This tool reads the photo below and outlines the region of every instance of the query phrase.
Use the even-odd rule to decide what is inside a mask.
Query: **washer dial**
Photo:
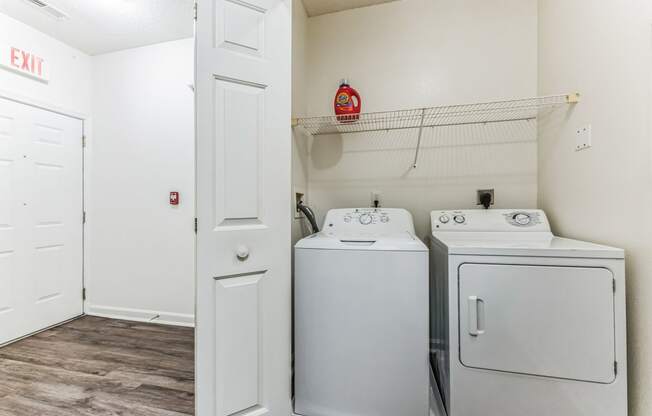
[[[465,223],[466,220],[464,216],[462,215],[455,215],[454,218],[453,218],[456,223],[461,224]]]
[[[450,221],[450,217],[448,215],[444,214],[439,217],[439,221],[444,224],[448,223]]]
[[[366,213],[359,215],[359,222],[363,225],[368,225],[372,223],[373,219],[372,215],[367,213]]]

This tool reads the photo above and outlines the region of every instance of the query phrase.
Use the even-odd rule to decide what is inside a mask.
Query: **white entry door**
[[[82,285],[82,231],[83,223],[82,180],[82,121],[4,99],[0,99],[0,345],[83,314]]]
[[[290,177],[291,156],[290,135],[291,0],[198,0],[196,31],[196,162],[198,235],[197,240],[196,374],[197,416],[257,415],[286,416],[290,414],[291,338],[290,222],[291,218]]]

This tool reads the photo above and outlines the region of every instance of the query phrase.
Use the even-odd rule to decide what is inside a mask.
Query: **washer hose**
[[[320,231],[315,219],[315,215],[311,208],[305,205],[300,201],[297,205],[297,209],[301,211],[309,221],[312,231],[313,234],[318,232]]]

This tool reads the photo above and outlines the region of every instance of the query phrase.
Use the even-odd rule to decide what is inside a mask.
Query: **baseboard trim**
[[[158,311],[135,309],[116,307],[86,304],[85,311],[87,315],[115,319],[119,319],[140,322],[144,322],[176,326],[195,327],[195,319],[194,315],[188,314],[182,314]]]
[[[79,319],[85,316],[85,314],[82,314],[66,320],[38,330],[20,337],[6,342],[1,344],[0,345],[0,349],[5,347],[23,340],[33,336],[50,330],[64,325]]]

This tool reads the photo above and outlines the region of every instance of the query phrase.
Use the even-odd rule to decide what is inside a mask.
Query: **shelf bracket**
[[[567,104],[574,104],[579,103],[580,99],[580,94],[576,92],[574,93],[569,94],[566,96],[566,100]]]
[[[419,155],[422,136],[424,126],[424,122],[425,118],[426,108],[422,108],[421,113],[420,124],[418,134],[417,146],[416,149],[413,164],[413,170],[417,168],[418,157]]]

